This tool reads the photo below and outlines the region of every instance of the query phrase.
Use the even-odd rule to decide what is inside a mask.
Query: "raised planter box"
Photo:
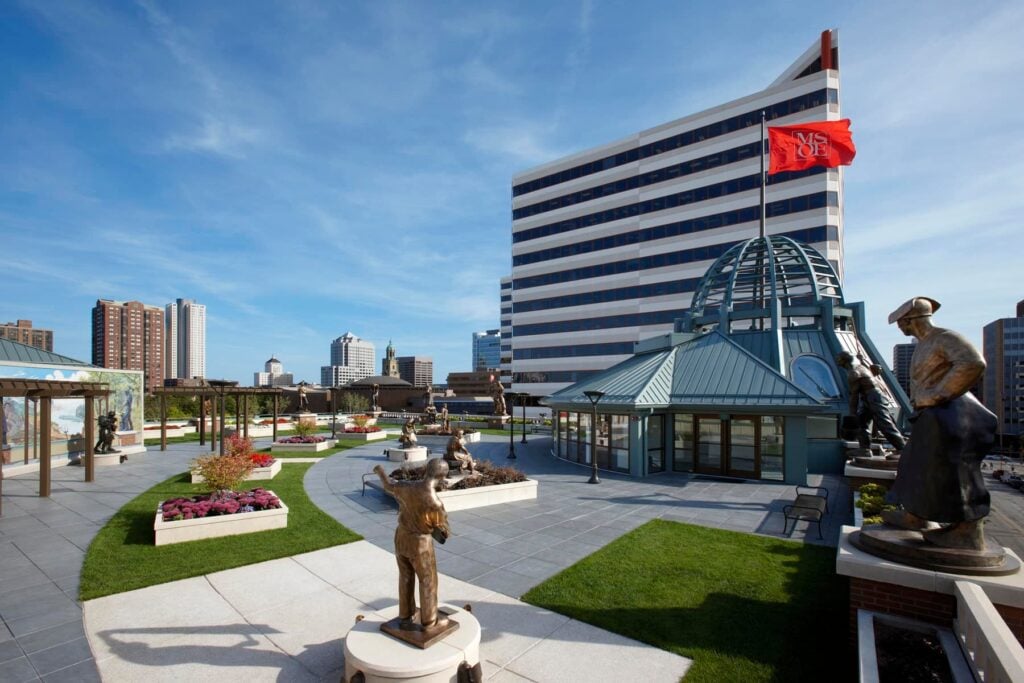
[[[271,452],[278,451],[295,451],[318,452],[333,448],[336,444],[336,440],[332,439],[326,439],[325,441],[314,443],[288,443],[276,442],[271,445]]]
[[[273,435],[273,425],[249,425],[248,430],[248,438],[259,438]],[[229,437],[234,435],[236,432],[241,435],[245,433],[244,429],[238,430],[233,426],[225,429],[225,435]],[[286,426],[279,425],[278,432],[288,429],[292,429],[291,425]]]
[[[159,504],[154,521],[154,542],[156,546],[263,531],[287,527],[288,508],[282,500],[280,509],[275,509],[166,522],[162,518]]]
[[[421,434],[417,433],[417,444],[429,447],[433,450],[439,450],[443,452],[446,448],[451,438],[451,435],[427,434]],[[463,440],[468,444],[480,442],[480,432],[475,432],[463,435]]]
[[[282,460],[276,460],[273,464],[267,467],[260,467],[254,468],[252,472],[243,481],[271,480],[281,471],[282,465]],[[206,480],[199,472],[191,471],[191,483],[201,483]]]
[[[526,481],[460,490],[439,492],[438,495],[444,504],[446,511],[450,512],[518,501],[536,499],[538,482],[530,479]]]
[[[337,433],[337,440],[353,441],[360,442],[369,442],[386,439],[388,436],[384,430],[376,432],[358,433]]]

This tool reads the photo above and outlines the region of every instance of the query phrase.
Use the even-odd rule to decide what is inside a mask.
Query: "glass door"
[[[759,418],[732,416],[729,423],[728,475],[732,476],[755,479],[760,478],[759,469],[758,436]]]
[[[697,436],[697,447],[696,451],[697,461],[695,467],[696,472],[708,474],[723,474],[722,439],[722,423],[720,417],[698,416],[696,432]]]

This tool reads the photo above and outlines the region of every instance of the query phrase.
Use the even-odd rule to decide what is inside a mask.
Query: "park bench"
[[[797,485],[796,490],[796,498],[793,503],[783,507],[784,519],[784,525],[783,534],[787,533],[789,521],[794,519],[794,531],[797,520],[804,520],[817,524],[819,538],[823,540],[821,529],[821,522],[824,515],[828,513],[828,490],[821,487],[810,487]]]

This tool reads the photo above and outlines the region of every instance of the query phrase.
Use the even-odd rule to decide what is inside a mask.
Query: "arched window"
[[[790,370],[790,378],[794,383],[812,396],[825,400],[839,398],[841,394],[831,369],[827,362],[819,356],[812,354],[805,354],[796,357],[791,361]]]

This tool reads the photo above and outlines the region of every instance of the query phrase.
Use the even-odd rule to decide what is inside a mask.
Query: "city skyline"
[[[432,355],[437,379],[468,369],[472,332],[499,326],[499,279],[510,271],[511,179],[524,170],[764,88],[797,56],[788,46],[810,44],[825,28],[839,28],[842,44],[843,114],[851,119],[859,156],[845,174],[845,282],[847,299],[867,302],[868,331],[882,350],[907,340],[885,321],[889,312],[910,296],[928,295],[944,303],[935,324],[960,331],[980,348],[982,325],[1004,316],[1022,296],[1006,246],[1016,242],[1022,142],[1010,135],[1022,95],[1007,86],[1024,63],[1024,48],[1004,39],[1008,29],[1024,25],[1024,9],[1009,3],[822,8],[814,3],[768,4],[737,13],[716,5],[635,8],[501,3],[479,8],[264,5],[255,13],[238,4],[161,7],[145,2],[138,5],[6,5],[0,50],[13,75],[0,88],[6,123],[0,139],[8,153],[0,163],[0,233],[8,253],[9,293],[0,307],[0,320],[28,319],[54,333],[57,353],[88,361],[90,348],[89,308],[96,299],[174,301],[180,292],[207,305],[207,375],[246,382],[273,349],[299,380],[316,381],[329,340],[351,328],[382,351],[390,338],[401,355]],[[680,29],[696,21],[703,29],[680,38]]]

